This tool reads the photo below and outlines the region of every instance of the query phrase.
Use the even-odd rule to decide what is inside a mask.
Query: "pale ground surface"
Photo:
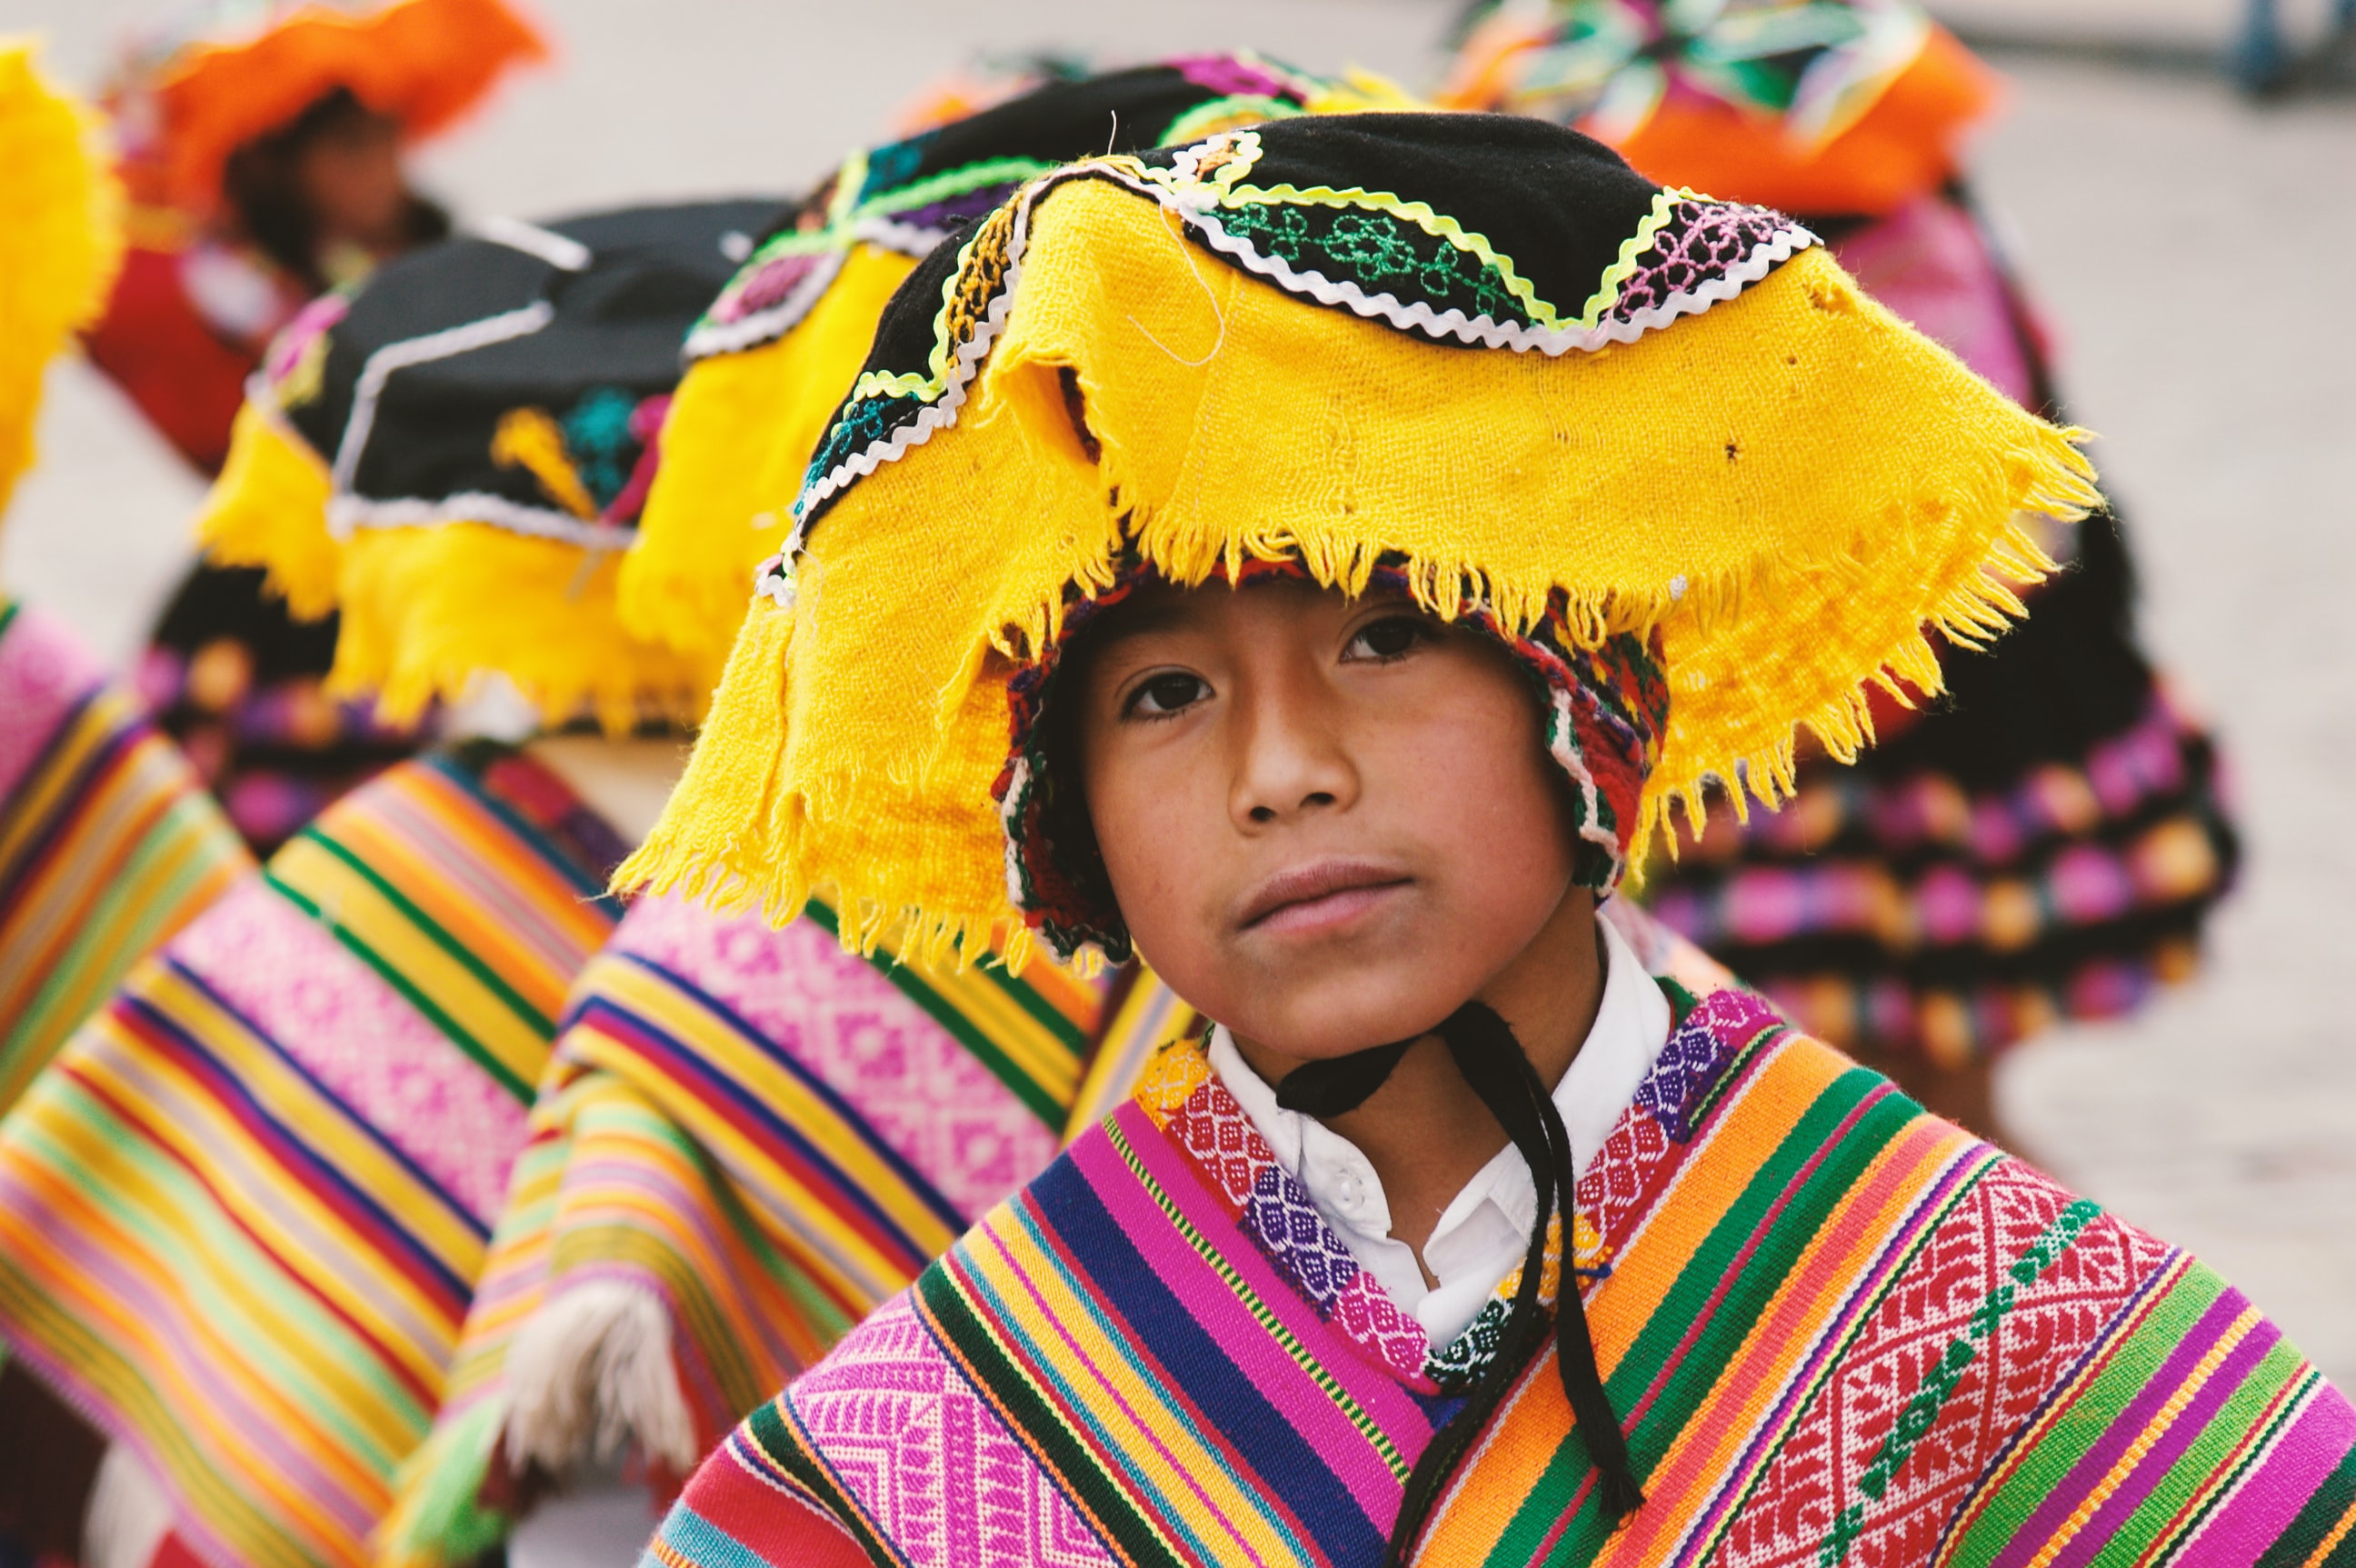
[[[2245,889],[2222,918],[2208,974],[2128,1026],[2069,1032],[2022,1052],[2007,1069],[2004,1105],[2025,1144],[2071,1183],[2220,1265],[2346,1385],[2356,1384],[2356,1016],[2339,990],[2356,950],[2356,102],[2250,111],[2216,83],[2015,62],[2012,113],[1984,140],[1978,171],[2068,338],[2067,379],[2081,417],[2107,435],[2097,454],[2131,513],[2147,583],[2148,640],[2219,722],[2238,768],[2251,856]],[[465,213],[552,214],[587,204],[802,184],[851,142],[881,134],[910,87],[982,48],[1094,49],[1106,58],[1248,43],[1320,69],[1355,62],[1419,81],[1443,11],[1411,0],[1004,0],[991,6],[893,0],[819,6],[799,0],[562,0],[545,7],[569,47],[563,70],[528,83],[426,163],[432,184]],[[55,374],[44,465],[18,495],[0,563],[10,587],[70,615],[112,655],[125,654],[179,562],[181,521],[197,489],[80,365]],[[2230,36],[2235,0],[1951,0],[1959,20],[2211,41]],[[151,8],[120,0],[0,0],[0,30],[47,26],[59,70],[86,79],[122,21]],[[2320,15],[2320,0],[2286,0],[2295,22]]]

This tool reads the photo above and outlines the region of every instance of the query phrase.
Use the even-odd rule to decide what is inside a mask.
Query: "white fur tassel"
[[[176,1509],[163,1485],[137,1455],[119,1442],[109,1444],[100,1464],[86,1509],[81,1561],[83,1568],[148,1568],[175,1521]]]
[[[597,1280],[571,1288],[540,1309],[516,1334],[506,1356],[509,1409],[504,1435],[508,1461],[519,1470],[533,1463],[560,1478],[631,1444],[681,1476],[691,1472],[699,1458],[692,1420],[680,1389],[672,1350],[672,1326],[667,1309],[656,1295],[639,1286]]]

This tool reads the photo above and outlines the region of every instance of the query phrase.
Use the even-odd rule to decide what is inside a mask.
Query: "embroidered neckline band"
[[[1405,1564],[1440,1495],[1472,1442],[1483,1433],[1543,1329],[1544,1311],[1537,1293],[1552,1222],[1560,1209],[1565,1249],[1574,1246],[1575,1157],[1560,1112],[1509,1025],[1485,1003],[1468,1001],[1433,1031],[1526,1162],[1537,1196],[1535,1219],[1500,1349],[1493,1368],[1414,1466],[1385,1563]],[[1614,1524],[1644,1505],[1644,1490],[1633,1471],[1624,1429],[1602,1383],[1572,1257],[1565,1256],[1553,1329],[1558,1369],[1571,1412],[1600,1472],[1599,1504]],[[1294,1069],[1275,1088],[1279,1107],[1324,1120],[1355,1110],[1385,1081],[1419,1036]]]
[[[198,519],[198,537],[218,564],[262,566],[298,618],[340,612],[331,692],[374,695],[390,719],[412,720],[432,702],[465,699],[484,675],[505,677],[547,724],[592,714],[611,733],[697,717],[717,665],[628,635],[614,605],[618,556],[633,539],[659,451],[658,432],[679,372],[679,338],[783,203],[738,199],[623,209],[538,224],[499,220],[388,263],[355,288],[315,300],[273,345],[239,414],[229,459]]]

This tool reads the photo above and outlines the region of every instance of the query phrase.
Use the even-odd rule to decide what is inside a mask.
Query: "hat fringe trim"
[[[616,869],[610,886],[618,894],[680,894],[729,914],[756,908],[779,928],[798,918],[813,895],[824,891],[836,913],[842,949],[871,957],[888,938],[898,961],[934,970],[962,970],[985,958],[1020,974],[1036,951],[1033,933],[1004,908],[942,910],[892,895],[886,878],[867,878],[859,855],[842,856],[841,873],[819,881],[802,875],[811,818],[856,821],[907,798],[885,769],[821,783],[815,799],[788,781],[785,737],[790,693],[785,675],[794,634],[795,611],[763,596],[745,618],[722,685],[738,699],[718,703],[653,832]],[[1100,962],[1086,954],[1076,966],[1083,975],[1096,973]]]
[[[505,677],[552,725],[590,714],[608,736],[626,736],[648,722],[691,723],[700,716],[709,687],[709,663],[626,636],[613,605],[614,555],[514,534],[487,522],[455,522],[439,529],[367,531],[343,544],[338,604],[342,618],[327,692],[344,697],[375,695],[379,712],[391,723],[414,723],[434,703],[464,700],[485,674]]]
[[[290,612],[300,620],[319,620],[337,610],[341,549],[323,521],[332,490],[328,469],[305,443],[278,421],[264,397],[249,397],[235,416],[228,458],[196,521],[197,540],[209,559],[220,564],[264,568],[268,586],[285,599]]]
[[[795,609],[762,596],[744,624],[709,725],[658,826],[613,878],[616,891],[679,892],[731,910],[760,906],[773,924],[790,921],[821,883],[837,903],[844,948],[870,954],[886,933],[902,929],[904,957],[933,967],[970,963],[999,932],[1006,968],[1019,972],[1035,943],[1007,907],[956,908],[904,897],[906,881],[871,874],[866,856],[827,854],[813,839],[812,823],[865,822],[925,791],[923,764],[881,757],[853,771],[797,776],[787,746]],[[1706,628],[1738,616],[1745,598],[1776,596],[1789,564],[1646,593],[1625,590],[1590,596],[1499,580],[1472,560],[1390,559],[1360,538],[1298,530],[1173,526],[1116,478],[1104,536],[1073,564],[1069,581],[1088,597],[1110,586],[1124,547],[1183,586],[1239,574],[1247,560],[1298,560],[1321,585],[1362,594],[1378,564],[1400,571],[1420,607],[1447,618],[1478,606],[1515,636],[1551,618],[1581,648],[1623,632],[1648,634],[1675,610]],[[1965,529],[1977,542],[1965,568],[1928,592],[1917,623],[1960,645],[1980,648],[2027,612],[2019,593],[2059,568],[2019,520],[2029,511],[2074,522],[2101,504],[2082,430],[2038,427],[2033,444],[2008,456],[2002,495],[1976,499]],[[1656,832],[1665,836],[1673,809],[1697,829],[1712,780],[1740,782],[1725,791],[1746,820],[1751,795],[1772,811],[1794,793],[1800,729],[1846,761],[1874,739],[1869,692],[1876,684],[1905,703],[1944,690],[1937,652],[1922,628],[1898,638],[1860,671],[1854,687],[1739,750],[1663,768],[1647,785],[1630,859],[1640,865]],[[1069,603],[1061,594],[988,638],[1001,654],[1022,661],[1062,638]],[[979,658],[940,695],[937,721],[945,729],[980,674]]]

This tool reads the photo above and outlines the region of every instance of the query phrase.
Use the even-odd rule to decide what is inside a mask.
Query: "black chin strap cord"
[[[1386,1562],[1403,1564],[1463,1455],[1478,1438],[1543,1332],[1543,1309],[1537,1296],[1550,1221],[1559,1208],[1562,1218],[1561,1276],[1554,1324],[1558,1367],[1571,1411],[1599,1472],[1599,1506],[1614,1526],[1645,1501],[1631,1463],[1625,1434],[1603,1386],[1577,1283],[1573,1200],[1576,1162],[1558,1111],[1509,1025],[1487,1004],[1472,1000],[1456,1011],[1436,1030],[1465,1079],[1490,1111],[1527,1165],[1537,1197],[1536,1219],[1499,1353],[1466,1405],[1436,1439],[1411,1477]],[[1413,1043],[1409,1039],[1296,1069],[1276,1087],[1279,1106],[1322,1119],[1353,1111],[1382,1085]]]

